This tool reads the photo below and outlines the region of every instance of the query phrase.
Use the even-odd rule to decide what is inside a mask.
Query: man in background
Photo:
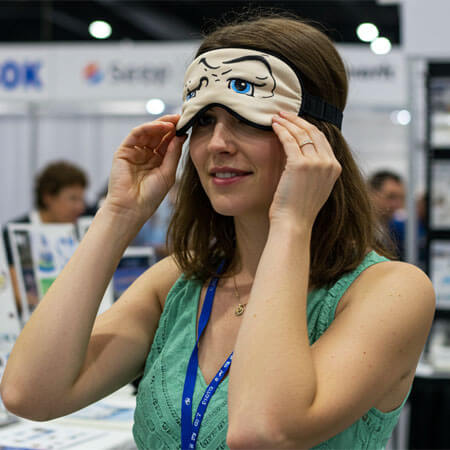
[[[379,222],[380,230],[380,240],[400,258],[404,257],[400,248],[399,238],[393,225],[395,216],[404,213],[405,197],[405,188],[403,180],[401,176],[392,171],[387,170],[383,170],[374,173],[369,177],[368,182],[369,193],[373,207]]]
[[[369,186],[370,196],[376,213],[382,225],[388,230],[389,223],[393,218],[395,212],[404,208],[405,200],[405,190],[404,183],[400,175],[388,170],[385,170],[374,173],[369,179]]]

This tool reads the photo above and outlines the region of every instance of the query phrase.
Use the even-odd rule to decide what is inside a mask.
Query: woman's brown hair
[[[382,254],[391,256],[376,238],[378,230],[364,181],[348,146],[339,129],[333,125],[305,116],[307,120],[317,126],[326,136],[342,168],[342,172],[326,202],[317,216],[313,229],[311,243],[310,285],[318,288],[334,282],[343,274],[356,268],[370,248]],[[305,89],[311,94],[320,97],[341,110],[345,107],[348,87],[345,67],[331,40],[322,32],[305,21],[272,13],[268,18],[263,16],[222,26],[207,36],[199,47],[196,56],[211,50],[226,47],[258,48],[278,54],[290,61],[301,73]],[[177,201],[169,228],[168,245],[187,278],[194,277],[204,281],[216,273],[218,261],[222,259],[238,264],[235,243],[235,232],[233,218],[220,215],[214,211],[201,185],[192,162],[188,154],[180,183]]]

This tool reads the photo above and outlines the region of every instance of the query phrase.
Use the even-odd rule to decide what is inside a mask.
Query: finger
[[[164,123],[171,123],[175,125],[178,121],[181,115],[177,114],[172,114],[170,115],[165,115],[151,121],[142,123],[142,124],[135,128],[141,128],[141,126],[144,130],[145,128],[150,126],[153,124],[161,122]]]
[[[170,129],[162,139],[158,146],[157,147],[153,149],[153,153],[162,157],[164,157],[165,154],[168,146],[172,139],[175,135],[175,128],[171,129]]]
[[[175,129],[176,118],[174,117],[172,121],[157,120],[139,125],[133,129],[121,145],[128,147],[133,147],[136,145],[142,148],[145,146],[152,149],[158,147],[161,141],[168,131]]]
[[[175,180],[176,170],[181,156],[182,150],[183,145],[187,138],[187,134],[183,136],[174,136],[169,143],[162,162],[160,168],[165,177],[170,179]]]
[[[324,156],[330,157],[334,159],[334,153],[328,140],[322,131],[318,129],[315,125],[309,122],[303,118],[292,113],[280,112],[280,116],[294,123],[298,126],[305,130],[314,142],[316,146],[316,150],[320,156],[326,157]]]
[[[313,136],[314,141],[318,144],[317,146],[318,154],[322,160],[326,161],[329,165],[330,170],[338,177],[342,171],[342,167],[335,155],[333,150],[325,134],[314,125],[302,118],[298,116],[298,122],[307,129],[309,133]]]
[[[302,153],[306,156],[313,156],[317,155],[315,142],[307,132],[307,131],[300,127],[295,123],[286,119],[276,114],[273,118],[274,121],[279,123],[287,129],[297,142],[298,147]]]
[[[156,124],[171,124],[175,125],[178,123],[180,116],[179,114],[173,114],[171,115],[166,115],[159,117],[159,118],[152,121],[146,122],[142,124],[135,128],[135,130],[139,130],[144,132],[144,133],[149,130]]]
[[[152,150],[144,146],[139,146],[135,145],[132,147],[128,147],[121,145],[115,154],[115,158],[124,159],[134,164],[138,165],[147,164],[153,155],[152,154]]]
[[[313,138],[319,145],[319,150],[333,159],[335,159],[334,151],[329,142],[325,134],[318,128],[314,125],[302,118],[298,117],[300,124],[305,127],[309,127],[307,129]]]
[[[296,140],[288,130],[288,129],[275,120],[272,124],[272,128],[279,139],[286,154],[288,161],[296,161],[303,153],[299,149],[298,144]]]

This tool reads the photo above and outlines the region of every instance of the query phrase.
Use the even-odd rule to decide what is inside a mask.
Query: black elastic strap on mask
[[[301,107],[298,115],[300,116],[304,114],[307,114],[317,119],[329,122],[341,129],[343,117],[343,113],[339,109],[332,105],[324,101],[322,98],[314,96],[304,91],[303,94]]]

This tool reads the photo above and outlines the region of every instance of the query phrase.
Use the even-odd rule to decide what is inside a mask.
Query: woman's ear
[[[55,194],[45,193],[42,195],[42,201],[45,210],[48,210],[51,204],[55,197]]]

